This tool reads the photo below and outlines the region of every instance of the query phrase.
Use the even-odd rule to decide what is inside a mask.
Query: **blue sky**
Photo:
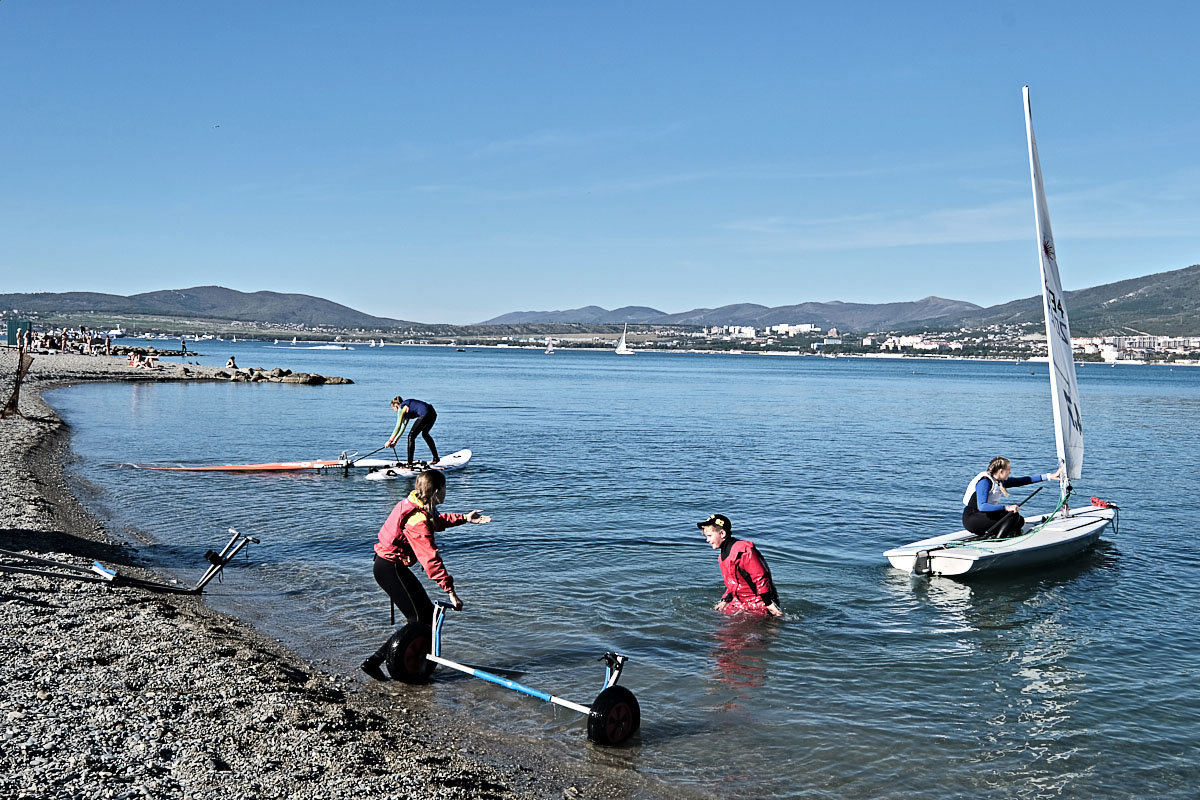
[[[208,284],[319,295],[373,314],[429,322],[474,322],[513,310],[649,305],[670,312],[743,301],[775,305],[812,301],[888,302],[937,295],[989,305],[1035,294],[1039,289],[1021,95],[1028,82],[1064,286],[1080,288],[1200,262],[1200,5],[1193,3],[839,3],[704,3],[119,2],[2,1],[0,14],[0,292],[97,291],[124,294]]]

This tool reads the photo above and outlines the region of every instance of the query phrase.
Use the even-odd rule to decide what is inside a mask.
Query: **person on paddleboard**
[[[964,508],[962,516],[964,529],[983,538],[1003,538],[1020,532],[1025,521],[1019,512],[1019,506],[1009,502],[1008,488],[1027,485],[1038,482],[1063,479],[1064,473],[1063,467],[1053,473],[1015,478],[1011,477],[1011,461],[1005,457],[996,457],[990,461],[986,472],[979,473],[968,485],[963,498]]]
[[[732,534],[730,519],[722,514],[714,514],[702,522],[696,523],[711,547],[720,551],[719,566],[727,590],[714,608],[725,613],[747,612],[781,617],[783,613],[778,603],[778,595],[765,560],[752,542],[735,538]]]
[[[437,464],[439,460],[435,443],[429,432],[438,418],[436,412],[431,404],[411,398],[406,400],[397,395],[391,402],[392,409],[398,413],[396,425],[385,446],[389,448],[393,447],[403,434],[405,427],[412,421],[412,427],[408,435],[407,454],[407,465],[411,467],[413,463],[416,437],[420,434],[429,448],[432,455],[431,464]]]
[[[446,483],[444,472],[429,470],[419,475],[409,496],[395,506],[380,530],[374,550],[373,572],[375,579],[408,621],[431,625],[433,617],[433,603],[419,580],[408,567],[419,562],[430,579],[446,592],[449,600],[456,610],[461,610],[464,604],[455,591],[453,580],[445,567],[435,541],[434,533],[466,523],[485,524],[492,520],[479,509],[464,514],[450,513],[440,514],[436,506],[445,501]],[[361,664],[362,670],[376,680],[387,680],[380,668],[386,659],[388,646],[387,642]]]

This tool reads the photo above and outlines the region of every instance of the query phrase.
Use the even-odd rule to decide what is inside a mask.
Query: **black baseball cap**
[[[728,517],[720,514],[713,514],[704,521],[696,523],[697,527],[701,529],[706,527],[713,526],[721,528],[727,532],[731,532],[731,523]]]

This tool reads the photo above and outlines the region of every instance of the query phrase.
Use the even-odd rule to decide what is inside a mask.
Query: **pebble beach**
[[[0,741],[0,797],[36,800],[55,798],[644,798],[691,796],[606,764],[603,751],[580,742],[589,752],[566,759],[532,741],[515,741],[435,706],[430,688],[371,682],[361,675],[333,674],[303,659],[246,624],[207,608],[200,596],[166,594],[102,582],[0,572]],[[36,356],[21,392],[21,414],[0,420],[0,549],[87,567],[95,559],[124,575],[162,581],[142,567],[137,542],[123,531],[107,530],[79,501],[80,486],[63,471],[70,458],[70,429],[39,397],[44,390],[87,381],[230,380],[214,368],[164,364],[153,370],[132,369],[122,357]]]

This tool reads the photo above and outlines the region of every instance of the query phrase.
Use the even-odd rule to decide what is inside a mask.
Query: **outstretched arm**
[[[396,425],[385,446],[386,447],[391,447],[399,440],[402,435],[404,430],[407,426],[408,421],[407,416],[407,406],[403,406],[398,413]]]

